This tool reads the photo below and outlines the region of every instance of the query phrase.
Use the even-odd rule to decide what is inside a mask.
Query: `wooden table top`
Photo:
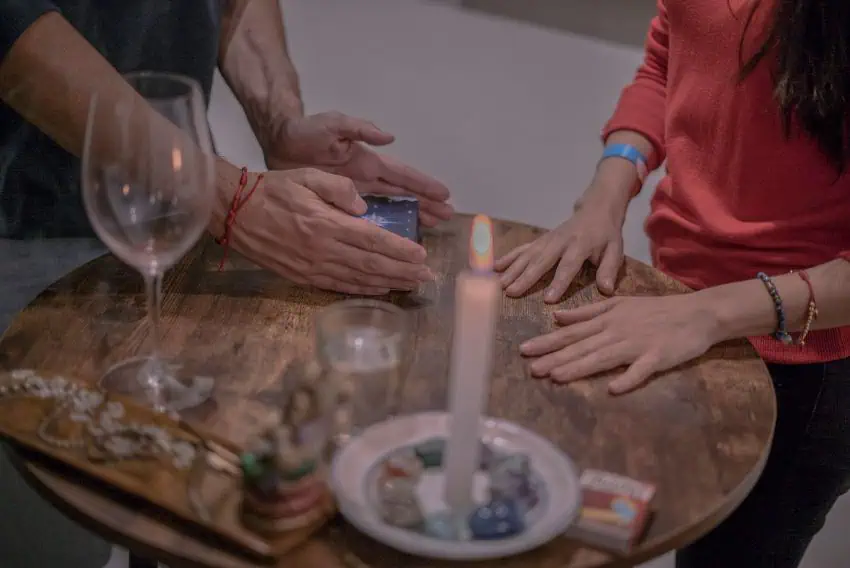
[[[505,299],[499,324],[489,414],[512,420],[549,438],[569,454],[580,467],[595,467],[658,484],[655,518],[644,541],[626,560],[590,549],[562,537],[531,553],[479,566],[507,568],[608,568],[633,565],[685,545],[714,527],[744,499],[763,469],[775,421],[775,398],[766,368],[745,340],[719,345],[697,361],[660,376],[644,389],[623,397],[608,396],[605,377],[560,387],[532,379],[517,349],[520,342],[553,328],[552,307],[543,304],[540,286],[523,299]],[[240,444],[263,428],[277,399],[281,373],[293,356],[311,350],[314,312],[342,297],[331,293],[301,289],[237,259],[218,273],[219,247],[205,241],[165,278],[162,324],[163,350],[217,379],[215,401],[187,417]],[[141,277],[108,254],[78,269],[45,290],[15,321],[0,341],[0,368],[28,368],[93,380],[110,364],[137,352],[147,337]],[[437,281],[414,293],[390,298],[411,314],[416,336],[416,357],[403,391],[403,411],[445,409],[455,276],[466,264],[470,217],[462,215],[423,237]],[[222,568],[256,568],[250,562],[228,555],[140,512],[35,464],[22,462],[21,469],[31,484],[60,509],[106,539],[175,568],[195,566]],[[279,562],[288,568],[436,567],[450,564],[406,557],[361,535],[342,521],[336,521],[301,549]],[[657,295],[681,292],[685,288],[651,268],[629,258],[617,294]],[[494,221],[496,251],[499,255],[541,234],[541,230],[512,222]],[[580,305],[600,299],[589,269],[580,275],[561,307]]]

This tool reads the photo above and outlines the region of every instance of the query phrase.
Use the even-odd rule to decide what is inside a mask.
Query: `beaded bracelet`
[[[764,284],[774,303],[774,307],[777,315],[777,328],[773,335],[775,339],[787,345],[792,343],[793,339],[786,329],[786,317],[781,297],[772,279],[766,273],[760,272],[756,275]]]
[[[796,343],[801,346],[805,345],[806,339],[811,329],[812,324],[818,317],[818,310],[813,286],[809,277],[806,271],[804,270],[797,273],[807,286],[809,293],[809,300],[807,306],[807,317],[802,331]]]

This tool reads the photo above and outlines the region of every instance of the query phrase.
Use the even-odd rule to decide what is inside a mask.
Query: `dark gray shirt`
[[[0,0],[0,62],[4,58],[18,37],[43,14],[57,10],[121,73],[144,70],[173,72],[189,76],[200,82],[208,100],[217,59],[222,0]],[[93,236],[83,208],[79,186],[80,161],[62,149],[46,136],[24,120],[12,109],[0,102],[0,237],[16,238]],[[74,61],[64,62],[73,69]]]

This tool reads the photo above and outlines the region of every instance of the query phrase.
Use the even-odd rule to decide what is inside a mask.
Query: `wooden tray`
[[[58,391],[60,377],[43,378],[31,371],[0,372],[0,436],[36,454],[86,475],[105,491],[116,492],[116,498],[135,499],[150,504],[182,530],[194,533],[262,562],[272,562],[305,541],[336,512],[329,493],[322,512],[312,524],[275,537],[259,535],[244,527],[240,519],[242,478],[238,465],[239,449],[229,442],[199,431],[185,423],[155,412],[124,397],[101,392],[81,382],[65,381],[72,388],[78,389],[77,404],[60,405],[50,392]],[[117,439],[131,440],[139,436],[133,432],[125,433],[105,444],[96,432],[115,427],[126,429],[135,425],[148,437],[159,441],[159,451],[152,455],[115,460],[127,445]],[[162,447],[180,447],[177,453],[164,453]],[[30,385],[22,391],[12,386],[24,384]],[[89,412],[74,412],[87,407],[93,407]],[[205,505],[200,510],[193,502]]]

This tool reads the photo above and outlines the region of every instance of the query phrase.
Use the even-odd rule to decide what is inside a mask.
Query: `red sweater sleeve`
[[[654,146],[655,154],[648,165],[651,171],[659,167],[665,158],[665,116],[669,39],[666,0],[657,0],[657,14],[651,23],[645,46],[645,57],[636,74],[634,81],[623,90],[614,113],[603,129],[603,141],[613,132],[619,130],[633,130],[645,136]]]

